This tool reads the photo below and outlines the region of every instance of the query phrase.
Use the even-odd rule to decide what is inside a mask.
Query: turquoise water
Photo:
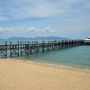
[[[27,56],[17,58],[19,59],[26,60],[35,62],[39,63],[50,64],[61,66],[71,67],[83,69],[89,69],[90,71],[90,46],[78,46],[76,47],[68,48],[56,50],[46,52],[42,53],[34,54]]]

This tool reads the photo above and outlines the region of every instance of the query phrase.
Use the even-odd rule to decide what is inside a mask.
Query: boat
[[[84,41],[85,44],[90,44],[90,36],[88,36]]]

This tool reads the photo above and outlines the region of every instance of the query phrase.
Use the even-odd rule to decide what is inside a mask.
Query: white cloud
[[[3,31],[3,28],[0,28],[0,32]]]
[[[8,15],[12,16],[11,17],[19,19],[19,18],[23,18],[36,17],[40,17],[40,18],[44,17],[48,17],[56,15],[62,13],[66,13],[71,10],[72,10],[72,6],[75,5],[82,4],[80,3],[86,4],[87,2],[87,0],[58,0],[54,1],[48,0],[8,0],[7,2],[3,2],[3,4],[4,5],[0,6],[2,12],[5,14],[6,11],[6,15],[8,12]],[[90,5],[88,4],[87,5],[88,8]],[[4,20],[3,18],[2,20]]]
[[[5,7],[2,8],[5,9],[9,12],[9,16],[10,15],[14,18],[21,18],[36,17],[46,17],[55,15],[61,12],[62,12],[62,10],[60,11],[58,7],[53,4],[55,3],[48,2],[44,0],[36,0],[38,1],[34,0],[17,0],[12,2],[11,0],[11,4],[7,5],[9,3],[7,3]]]
[[[8,19],[9,18],[1,17],[0,16],[0,21],[7,21]]]
[[[46,27],[41,29],[37,28],[33,26],[29,26],[31,27],[7,27],[3,28],[5,27],[0,27],[0,33],[3,33],[3,38],[4,36],[7,37],[15,37],[13,36],[17,37],[15,36],[22,37],[31,37],[38,36],[42,36],[44,32],[44,34],[45,36],[50,35],[52,35],[55,31],[49,26]],[[48,34],[47,35],[47,33],[48,33]]]
[[[39,31],[36,27],[32,26],[30,27],[28,27],[27,32],[29,31],[30,32],[39,32]]]
[[[42,31],[47,32],[49,32],[54,33],[55,31],[49,26],[48,26],[43,29],[42,30]]]
[[[10,15],[14,18],[21,18],[36,17],[47,17],[57,15],[57,14],[66,12],[66,8],[63,7],[66,7],[64,1],[67,2],[64,0],[62,3],[61,1],[54,3],[56,2],[48,2],[48,0],[36,0],[38,1],[34,0],[14,0],[13,2],[10,0],[9,0],[10,2],[5,4],[5,7],[3,4],[3,7],[1,7],[3,10],[4,12],[6,10],[8,12],[5,12],[10,14],[8,15]]]

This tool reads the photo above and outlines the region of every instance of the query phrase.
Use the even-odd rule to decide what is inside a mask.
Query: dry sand
[[[39,64],[25,62],[21,61],[17,61],[12,59],[13,60],[1,59],[0,60],[0,90],[90,90],[90,72],[77,70],[68,69],[64,68],[60,68],[52,66],[50,66]]]

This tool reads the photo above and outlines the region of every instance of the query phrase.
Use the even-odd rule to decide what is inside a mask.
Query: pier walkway
[[[55,41],[57,40],[53,41],[44,42],[46,41],[39,42],[37,41],[14,41],[16,42],[12,41],[4,41],[3,44],[0,40],[0,58],[17,57],[26,55],[30,55],[34,53],[38,53],[47,51],[54,50],[61,48],[66,48],[82,45],[84,45],[84,40],[63,40]]]

